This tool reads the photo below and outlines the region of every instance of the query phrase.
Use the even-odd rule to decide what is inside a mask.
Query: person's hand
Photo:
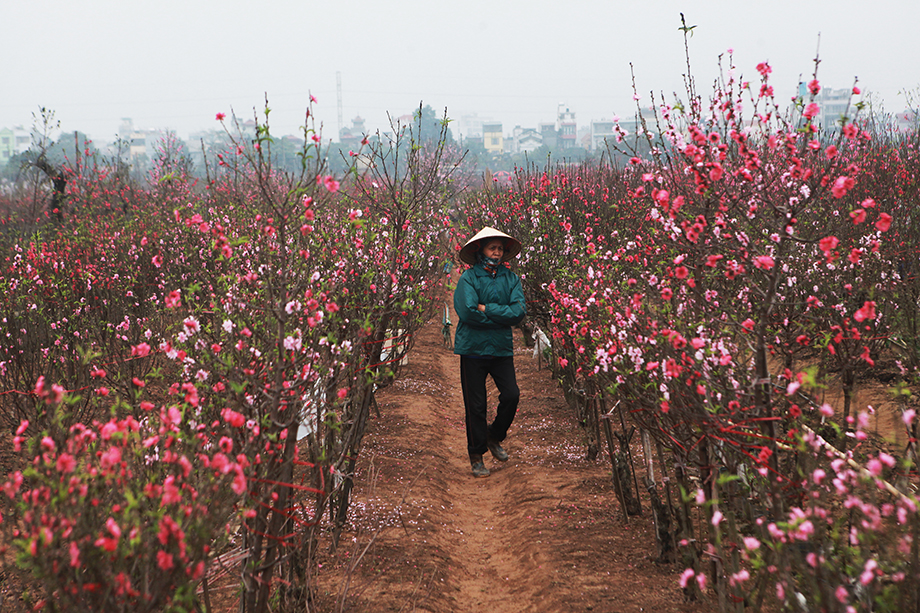
[[[485,311],[485,305],[481,304],[478,304],[477,308],[479,311],[484,313]]]

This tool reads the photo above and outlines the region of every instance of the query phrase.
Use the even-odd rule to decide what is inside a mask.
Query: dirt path
[[[339,559],[327,561],[340,571],[371,542],[349,585],[346,611],[487,611],[499,613],[578,611],[703,611],[705,607],[685,603],[675,580],[682,569],[676,565],[655,565],[656,546],[648,511],[626,524],[614,495],[607,464],[586,462],[572,415],[546,369],[540,371],[523,345],[516,350],[516,366],[523,399],[505,445],[512,459],[502,465],[487,455],[490,478],[473,479],[468,464],[459,377],[459,358],[443,345],[439,320],[430,322],[421,332],[397,383],[379,395],[381,417],[373,417],[362,455],[349,531]],[[327,585],[325,597],[332,599],[341,585]]]
[[[526,514],[536,502],[550,500],[564,486],[549,479],[534,479],[538,473],[528,457],[526,448],[518,441],[509,440],[508,451],[515,456],[514,463],[499,463],[488,457],[487,462],[492,473],[488,479],[471,479],[462,417],[462,396],[455,385],[449,388],[447,403],[435,409],[440,419],[451,423],[451,428],[434,430],[436,443],[447,451],[446,472],[456,476],[447,482],[447,494],[452,502],[452,519],[457,531],[438,534],[441,546],[450,551],[458,571],[453,578],[458,591],[454,600],[465,610],[531,611],[531,605],[547,595],[543,593],[553,580],[549,556],[539,547],[540,539],[520,532],[532,517]],[[442,352],[437,360],[441,377],[450,379],[452,374],[459,372],[458,357]]]

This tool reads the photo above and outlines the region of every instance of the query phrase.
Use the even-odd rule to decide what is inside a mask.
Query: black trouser
[[[513,357],[494,357],[478,358],[461,356],[460,363],[461,384],[465,409],[466,429],[469,455],[475,456],[484,454],[488,450],[487,441],[492,440],[499,442],[503,441],[515,416],[519,401],[520,393],[516,380]],[[499,392],[499,402],[495,419],[490,426],[487,421],[487,402],[486,377],[491,376]]]

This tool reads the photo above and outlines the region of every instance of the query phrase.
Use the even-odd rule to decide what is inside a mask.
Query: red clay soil
[[[432,321],[421,331],[396,384],[378,394],[381,416],[372,418],[359,467],[350,524],[337,559],[328,558],[320,572],[319,611],[335,602],[342,610],[369,612],[402,611],[456,612],[485,611],[500,613],[582,611],[611,612],[690,612],[711,610],[710,603],[687,603],[676,581],[683,568],[676,564],[656,565],[657,549],[647,500],[642,515],[625,521],[614,491],[609,464],[604,453],[596,462],[587,462],[575,418],[547,369],[541,370],[516,333],[516,366],[522,395],[519,411],[504,446],[512,458],[503,464],[486,455],[490,478],[473,478],[467,456],[458,358],[443,344],[439,321]],[[352,576],[344,599],[340,596],[346,566],[369,545]],[[492,388],[490,406],[495,406],[497,393]]]

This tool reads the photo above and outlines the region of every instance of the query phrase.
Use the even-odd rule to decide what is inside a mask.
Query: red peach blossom
[[[819,242],[819,246],[822,251],[826,254],[828,254],[839,245],[839,240],[834,236],[823,237]]]
[[[889,214],[882,212],[879,217],[875,225],[878,230],[884,232],[890,229],[892,218]]]

